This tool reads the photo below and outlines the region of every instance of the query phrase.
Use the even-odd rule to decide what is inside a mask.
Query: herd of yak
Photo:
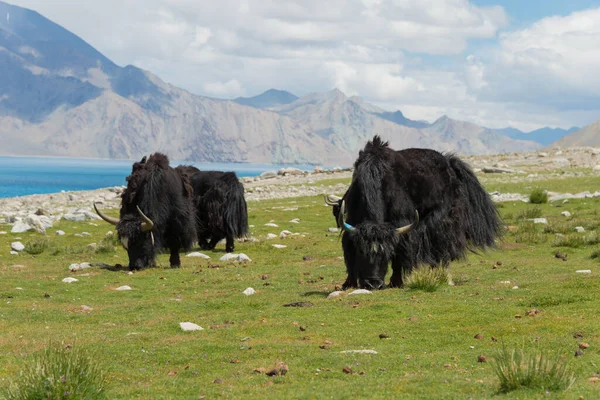
[[[502,230],[502,223],[494,204],[468,165],[452,154],[443,154],[434,150],[414,148],[396,151],[376,135],[360,152],[355,164],[351,184],[343,197],[325,196],[326,203],[333,206],[333,213],[342,232],[342,245],[348,275],[342,288],[359,287],[369,289],[382,289],[390,261],[393,272],[389,282],[389,287],[402,287],[403,277],[418,265],[447,266],[450,262],[464,257],[466,252],[493,247]],[[95,209],[104,220],[116,226],[118,236],[129,256],[129,268],[133,270],[155,265],[156,254],[164,249],[170,249],[170,267],[180,267],[179,249],[189,249],[196,240],[202,249],[213,249],[220,240],[226,238],[226,252],[233,252],[235,239],[248,234],[248,218],[243,186],[234,172],[201,171],[192,166],[171,167],[165,154],[155,153],[134,164],[121,200],[120,218],[110,217]]]

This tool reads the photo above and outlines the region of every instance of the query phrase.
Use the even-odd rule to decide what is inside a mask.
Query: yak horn
[[[111,224],[116,226],[119,222],[119,219],[117,218],[108,216],[100,212],[97,207],[95,202],[94,201],[93,205],[96,212],[103,220]]]
[[[136,206],[137,209],[143,221],[141,225],[141,228],[142,232],[146,232],[152,230],[152,229],[154,225],[153,221],[144,214],[139,207],[140,206]]]
[[[401,227],[397,228],[396,231],[400,234],[404,234],[408,233],[418,224],[419,220],[419,214],[417,210],[415,210],[416,214],[416,220],[412,223],[408,225]]]
[[[330,206],[336,206],[341,198],[337,196],[329,194],[328,195],[324,195],[325,203]]]

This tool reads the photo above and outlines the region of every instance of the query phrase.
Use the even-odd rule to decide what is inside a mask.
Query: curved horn
[[[119,222],[119,219],[117,218],[108,216],[100,212],[97,207],[95,202],[94,201],[93,205],[96,212],[103,220],[111,224],[116,226]]]
[[[396,231],[400,234],[404,234],[408,233],[417,226],[417,225],[419,221],[419,214],[417,210],[415,210],[416,216],[416,220],[412,223],[408,225],[401,227],[397,228]]]
[[[154,225],[153,221],[144,214],[139,207],[140,206],[136,206],[137,210],[141,217],[143,222],[142,221],[141,228],[142,232],[146,232],[152,230],[152,229]]]
[[[341,204],[338,219],[339,226],[348,231],[353,231],[357,229],[353,226],[344,221],[345,207],[345,201],[343,200]]]
[[[336,206],[341,198],[337,196],[329,194],[328,195],[324,195],[325,203],[330,206]]]

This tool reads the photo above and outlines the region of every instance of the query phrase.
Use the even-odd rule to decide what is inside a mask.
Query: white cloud
[[[226,98],[234,98],[245,94],[244,88],[240,82],[236,80],[230,80],[226,82],[208,82],[203,85],[204,91],[209,95],[217,97]]]

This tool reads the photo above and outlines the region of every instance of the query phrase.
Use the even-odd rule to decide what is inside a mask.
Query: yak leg
[[[170,266],[173,268],[179,268],[181,265],[179,252],[179,248],[177,247],[171,247],[170,250],[171,254],[170,255]]]
[[[234,240],[233,236],[229,235],[227,235],[226,240],[226,252],[228,253],[232,253],[234,250]]]
[[[390,279],[389,287],[394,288],[399,288],[403,287],[403,276],[408,273],[412,270],[411,266],[406,264],[406,260],[399,258],[401,257],[397,257],[392,260],[392,275]]]
[[[346,290],[350,288],[358,288],[358,285],[357,278],[353,276],[349,275],[348,275],[345,282],[344,282],[342,286],[342,290]]]

